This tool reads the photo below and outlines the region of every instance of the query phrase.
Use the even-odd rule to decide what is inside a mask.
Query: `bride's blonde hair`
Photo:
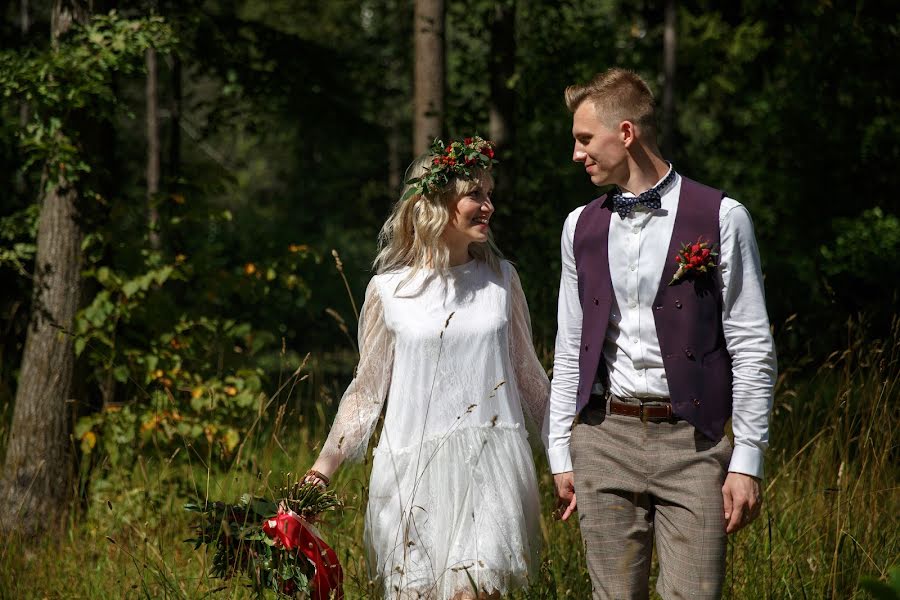
[[[403,267],[410,267],[411,271],[406,280],[411,279],[421,268],[429,267],[442,276],[447,274],[449,267],[449,248],[441,237],[451,218],[450,206],[453,201],[470,193],[480,187],[489,188],[493,187],[493,178],[487,169],[477,169],[473,178],[455,176],[441,189],[423,194],[415,194],[404,199],[411,185],[406,183],[399,198],[379,234],[379,250],[373,264],[376,274],[395,271]],[[489,231],[487,242],[469,244],[469,254],[476,260],[482,261],[499,273],[501,255]],[[403,181],[421,177],[431,163],[433,157],[429,152],[414,160],[407,170]]]

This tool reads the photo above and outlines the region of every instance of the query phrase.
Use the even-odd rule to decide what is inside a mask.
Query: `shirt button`
[[[636,270],[636,266],[637,265],[633,264],[629,266],[631,271],[635,271]]]
[[[632,338],[632,340],[631,340],[633,344],[637,344],[639,340],[637,339],[639,338]]]
[[[639,377],[644,377],[645,373],[643,371],[639,371],[638,373]]]
[[[634,234],[638,234],[640,230],[640,228],[639,227],[633,227],[632,232]]]
[[[635,302],[631,302],[629,306],[633,309],[637,307],[637,303]]]

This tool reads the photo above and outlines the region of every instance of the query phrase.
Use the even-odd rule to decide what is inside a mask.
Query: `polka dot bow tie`
[[[661,209],[661,197],[660,190],[668,186],[674,178],[675,173],[673,169],[670,169],[669,173],[659,184],[635,197],[624,197],[620,189],[615,189],[611,194],[614,209],[623,220],[632,211],[635,206],[640,204],[652,210]]]

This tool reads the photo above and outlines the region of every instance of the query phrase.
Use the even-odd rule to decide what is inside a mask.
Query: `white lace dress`
[[[349,460],[362,458],[386,398],[387,404],[380,440],[374,453],[365,531],[371,577],[382,583],[385,597],[444,599],[476,586],[481,592],[505,591],[526,584],[526,575],[538,564],[540,550],[539,499],[526,422],[533,433],[546,435],[546,411],[550,385],[533,349],[527,304],[515,269],[505,260],[498,274],[483,262],[473,261],[451,269],[446,279],[425,270],[401,286],[409,270],[375,276],[368,286],[359,326],[361,358],[355,378],[345,393],[322,454],[336,453]]]

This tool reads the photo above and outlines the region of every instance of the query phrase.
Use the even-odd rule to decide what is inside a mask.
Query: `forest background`
[[[571,118],[561,98],[564,87],[615,65],[643,74],[658,96],[662,147],[679,172],[718,187],[747,206],[755,219],[780,367],[773,421],[766,514],[731,547],[730,597],[755,597],[763,581],[767,597],[845,597],[887,580],[898,555],[897,408],[900,211],[896,197],[900,156],[900,12],[888,2],[595,0],[405,1],[120,1],[23,0],[0,3],[0,439],[4,468],[0,484],[0,520],[4,533],[31,541],[0,550],[0,596],[83,597],[199,597],[221,583],[207,579],[202,554],[181,543],[189,527],[180,506],[189,499],[237,495],[277,474],[308,468],[355,366],[355,318],[375,252],[377,232],[399,194],[405,166],[435,136],[459,137],[479,133],[500,145],[493,227],[500,248],[518,267],[530,305],[535,342],[546,367],[551,368],[561,227],[567,212],[599,195],[572,157]],[[534,598],[587,593],[576,530],[546,517],[546,557]],[[365,595],[359,513],[365,494],[365,465],[340,476],[348,507],[332,523],[357,593]],[[76,552],[47,577],[43,572],[60,542]],[[545,475],[547,516],[552,504]]]

